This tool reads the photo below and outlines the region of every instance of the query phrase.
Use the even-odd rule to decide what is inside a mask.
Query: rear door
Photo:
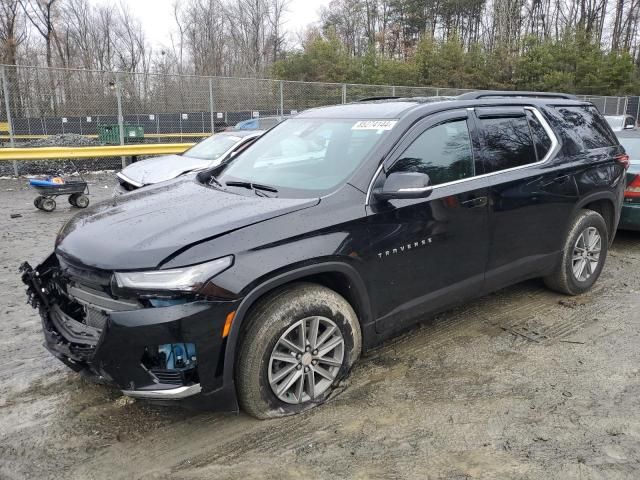
[[[395,172],[419,172],[428,174],[434,187],[430,197],[421,199],[380,201],[371,198],[367,207],[367,217],[373,253],[371,274],[368,279],[378,332],[399,328],[421,316],[444,308],[476,294],[482,289],[488,250],[487,201],[486,178],[475,178],[477,169],[473,147],[476,137],[473,121],[466,110],[455,110],[429,117],[411,130],[387,159],[377,181],[383,181],[387,174]]]
[[[492,107],[474,109],[482,147],[482,167],[489,183],[489,216],[490,244],[486,278],[488,290],[493,290],[530,277],[553,266],[560,247],[559,240],[563,235],[577,199],[577,188],[570,169],[560,162],[553,162],[559,148],[557,139],[542,113],[532,107]]]

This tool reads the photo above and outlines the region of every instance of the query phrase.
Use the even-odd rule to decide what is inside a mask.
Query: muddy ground
[[[618,234],[601,279],[590,294],[571,299],[547,291],[538,280],[518,285],[451,311],[367,355],[354,370],[343,391],[325,406],[295,417],[261,422],[244,415],[234,416],[193,412],[126,401],[116,390],[86,382],[50,356],[41,345],[40,323],[35,311],[26,306],[16,267],[25,259],[36,263],[50,252],[56,232],[73,213],[63,198],[57,211],[48,215],[32,206],[33,193],[24,187],[25,180],[0,179],[0,479],[91,479],[170,478],[174,479],[289,478],[532,478],[572,478],[591,479],[640,478],[640,234]],[[112,176],[92,176],[93,200],[111,195]],[[10,219],[12,212],[23,217]]]

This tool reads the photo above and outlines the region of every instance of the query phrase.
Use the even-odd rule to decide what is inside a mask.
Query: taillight
[[[628,155],[626,154],[621,154],[616,157],[616,161],[620,163],[624,168],[625,170],[629,168],[630,164],[630,159]]]
[[[628,185],[624,193],[624,198],[640,198],[640,175],[636,175],[633,179]]]

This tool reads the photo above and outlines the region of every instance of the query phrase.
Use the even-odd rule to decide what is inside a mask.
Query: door
[[[476,121],[480,135],[482,167],[489,181],[489,208],[490,246],[486,277],[487,290],[494,290],[543,273],[554,266],[557,261],[556,256],[570,216],[577,198],[577,189],[572,170],[556,157],[559,146],[556,138],[541,112],[531,107],[493,107],[475,109]]]
[[[456,110],[432,116],[416,126],[408,133],[387,159],[373,186],[379,185],[390,174],[396,172],[420,172],[429,175],[433,190],[428,198],[377,201],[371,196],[367,210],[367,218],[371,239],[373,262],[369,282],[377,330],[380,332],[401,327],[429,314],[466,299],[482,289],[488,250],[487,203],[486,179],[476,177],[476,162],[474,158],[474,128],[466,110]]]

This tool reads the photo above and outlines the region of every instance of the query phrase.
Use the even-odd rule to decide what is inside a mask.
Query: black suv
[[[117,386],[128,395],[164,402],[179,400],[202,408],[243,409],[259,418],[293,414],[323,402],[365,349],[409,326],[455,304],[530,278],[542,277],[550,288],[572,296],[589,290],[600,274],[620,216],[628,157],[596,107],[568,95],[508,92],[478,92],[450,98],[381,99],[309,110],[276,126],[229,164],[130,193],[81,212],[64,226],[57,238],[55,252],[34,270],[26,263],[22,268],[31,303],[40,310],[47,349],[71,368],[90,373]]]

